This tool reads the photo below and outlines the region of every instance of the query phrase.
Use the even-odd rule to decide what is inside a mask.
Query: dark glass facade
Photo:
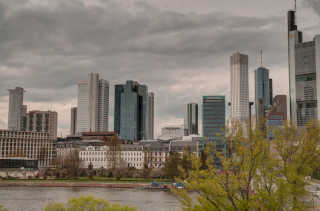
[[[259,122],[259,120],[261,117],[262,115],[263,119],[265,117],[264,110],[264,108],[260,108],[263,110],[263,112],[258,112],[259,110],[260,98],[263,98],[264,100],[264,106],[269,106],[270,104],[270,96],[269,77],[269,70],[263,67],[256,69],[254,73],[255,81],[255,105],[256,117],[256,121]]]
[[[21,166],[22,168],[23,166],[24,170],[34,170],[38,169],[38,160],[36,159],[14,159],[7,158],[3,159],[0,159],[0,169],[9,169],[7,168],[14,170],[21,170]]]
[[[216,143],[217,150],[220,151],[224,150],[226,147],[225,143],[221,142],[221,137],[223,138],[225,135],[225,96],[203,96],[203,110],[202,108],[203,114],[203,146],[205,146],[208,142],[211,143]],[[221,168],[221,162],[219,159],[215,159],[215,164],[217,168]],[[217,135],[218,133],[220,136],[219,138]]]
[[[114,131],[120,133],[120,138],[124,140],[138,141],[140,140],[147,139],[148,129],[147,122],[149,115],[149,108],[148,101],[149,103],[148,92],[148,87],[145,85],[140,85],[135,81],[128,80],[125,85],[115,85],[115,104],[114,127]]]
[[[120,125],[121,119],[120,121],[121,109],[121,93],[124,93],[125,87],[125,85],[115,85],[115,99],[114,106],[115,104],[114,111],[114,131],[119,133],[120,135]]]

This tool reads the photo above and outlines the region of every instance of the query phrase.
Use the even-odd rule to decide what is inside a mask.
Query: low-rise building
[[[56,154],[57,158],[58,156],[64,159],[70,152],[76,149],[79,150],[81,146],[82,147],[88,146],[86,144],[80,141],[66,141],[62,142],[57,142],[56,145]]]
[[[159,142],[151,142],[153,143],[148,143],[144,145],[143,149],[144,155],[144,164],[150,166],[157,167],[155,168],[160,168],[164,166],[165,159],[169,157],[170,145],[171,144]]]
[[[132,145],[120,145],[121,149],[121,156],[123,160],[128,166],[129,167],[134,167],[137,169],[143,169],[144,158],[143,145],[140,145],[134,144]]]
[[[56,142],[51,138],[50,133],[38,132],[17,131],[13,130],[0,130],[0,155],[2,158],[6,158],[14,156],[15,157],[20,157],[37,158],[39,167],[45,167],[50,166],[52,161],[55,157],[56,151],[56,145],[55,147]]]
[[[107,152],[109,149],[109,147],[107,146],[88,146],[86,147],[81,147],[79,150],[79,158],[84,162],[83,164],[83,168],[87,168],[90,163],[92,163],[93,167],[93,169],[98,169],[102,167],[106,169],[109,168],[107,160]]]

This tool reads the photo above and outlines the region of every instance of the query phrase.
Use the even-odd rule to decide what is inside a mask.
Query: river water
[[[0,187],[0,204],[4,204],[8,211],[43,211],[48,202],[67,202],[70,197],[84,195],[92,195],[96,197],[105,199],[111,202],[121,203],[123,205],[128,203],[132,206],[134,206],[141,211],[173,211],[180,210],[180,204],[177,198],[172,195],[170,191],[140,190],[132,188],[104,188],[70,187]]]

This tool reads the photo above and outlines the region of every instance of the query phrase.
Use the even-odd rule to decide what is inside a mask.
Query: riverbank
[[[151,184],[147,184],[127,183],[102,183],[82,182],[55,182],[57,181],[49,182],[19,182],[3,181],[1,182],[0,183],[0,187],[92,187],[113,188],[130,188],[149,187],[150,185]]]

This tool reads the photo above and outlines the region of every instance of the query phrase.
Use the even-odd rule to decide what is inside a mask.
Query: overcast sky
[[[8,113],[8,89],[19,86],[25,88],[24,104],[28,106],[28,110],[53,110],[58,112],[58,135],[68,136],[70,129],[70,108],[77,106],[77,81],[86,79],[90,72],[97,73],[110,83],[109,131],[113,131],[114,99],[114,84],[123,84],[127,80],[134,80],[147,85],[150,91],[155,93],[155,139],[160,133],[161,127],[183,125],[183,105],[192,102],[199,103],[200,108],[202,95],[226,95],[226,100],[230,101],[230,57],[233,53],[240,52],[249,56],[249,81],[250,101],[254,101],[254,84],[253,78],[254,70],[260,66],[260,50],[263,50],[263,65],[270,70],[270,76],[273,80],[274,96],[278,94],[288,94],[287,28],[286,23],[286,12],[294,7],[294,0],[173,0],[147,0],[143,1],[127,0],[9,0],[0,0],[0,128],[7,129]],[[315,34],[320,34],[320,0],[298,0],[297,5],[298,29],[304,32],[304,41],[312,40]],[[227,108],[227,119],[231,110]]]

